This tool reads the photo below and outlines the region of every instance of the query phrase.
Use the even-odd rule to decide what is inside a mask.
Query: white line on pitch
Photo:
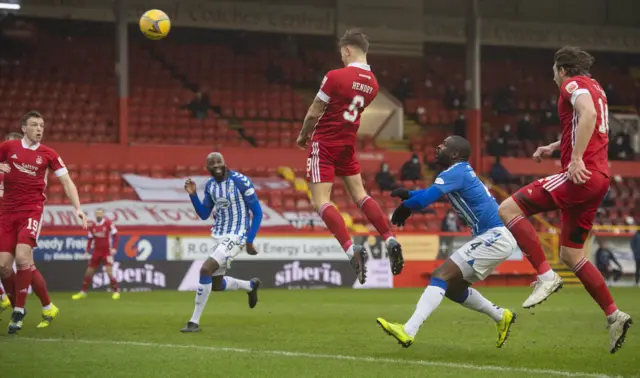
[[[20,341],[90,344],[99,345],[113,345],[175,349],[190,349],[206,351],[266,355],[318,359],[341,360],[360,362],[388,363],[423,366],[442,367],[466,370],[510,372],[560,376],[565,377],[606,378],[623,378],[620,376],[614,376],[600,373],[572,372],[548,369],[542,369],[489,365],[465,364],[461,363],[421,360],[398,359],[358,356],[323,354],[284,351],[221,347],[194,345],[171,344],[125,341],[99,340],[91,340],[56,338],[19,338],[9,342]]]

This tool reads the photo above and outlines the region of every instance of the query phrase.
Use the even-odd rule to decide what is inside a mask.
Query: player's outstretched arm
[[[85,230],[87,227],[87,221],[86,216],[81,209],[81,205],[77,188],[75,184],[68,173],[64,173],[58,177],[69,200],[76,211],[77,216],[81,219],[82,225]]]
[[[430,186],[429,188],[421,190],[415,191],[410,191],[410,198],[404,201],[403,202],[404,206],[412,210],[420,210],[430,205],[439,199],[444,193],[438,187],[434,186]]]

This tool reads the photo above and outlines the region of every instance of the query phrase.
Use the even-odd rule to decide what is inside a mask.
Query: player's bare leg
[[[237,279],[232,277],[220,275],[212,276],[220,268],[220,264],[214,259],[209,257],[203,264],[200,270],[200,280],[199,285],[196,291],[195,304],[195,308],[191,318],[185,327],[180,331],[184,333],[200,332],[200,319],[205,308],[208,298],[212,291],[229,291],[242,290],[248,293],[249,308],[254,308],[258,302],[258,292],[261,282],[258,278],[253,278],[249,281]]]
[[[309,185],[312,195],[313,205],[327,227],[338,241],[350,260],[351,265],[355,270],[360,283],[364,284],[366,280],[366,262],[368,255],[362,246],[354,246],[353,242],[350,236],[343,218],[339,211],[332,205],[330,200],[332,183],[310,183]]]
[[[600,273],[585,256],[583,248],[572,248],[565,246],[561,246],[560,251],[560,257],[564,264],[571,268],[576,276],[580,279],[585,288],[602,309],[607,317],[610,341],[609,349],[612,354],[621,348],[625,340],[627,331],[632,323],[631,317],[618,309],[613,299],[604,279]]]
[[[95,268],[91,266],[89,266],[86,270],[84,275],[83,277],[83,281],[81,291],[73,295],[72,298],[74,300],[78,300],[86,298],[88,288],[95,273]]]
[[[408,347],[413,344],[414,339],[423,323],[440,304],[445,295],[449,298],[461,304],[466,307],[486,314],[496,322],[498,330],[498,341],[497,346],[501,347],[507,339],[511,325],[515,319],[515,315],[509,310],[503,309],[490,302],[476,291],[469,288],[469,283],[464,280],[462,271],[450,257],[439,267],[433,273],[430,284],[423,293],[411,318],[404,325],[396,323],[390,323],[380,317],[376,320],[386,333],[394,337],[404,347]]]
[[[549,296],[562,288],[563,282],[560,276],[552,270],[547,261],[535,229],[531,223],[526,219],[522,210],[515,201],[512,196],[501,203],[498,210],[500,218],[513,235],[523,253],[535,269],[538,275],[536,282],[533,285],[534,288],[532,294],[527,298],[523,304],[523,308],[531,308],[545,301]]]
[[[401,273],[404,263],[401,246],[396,239],[390,227],[390,223],[388,218],[383,212],[377,202],[367,194],[362,181],[361,174],[351,176],[343,177],[343,180],[352,199],[362,211],[369,221],[376,229],[386,243],[389,259],[391,263],[392,274],[397,275]]]
[[[4,288],[6,297],[10,303],[9,307],[13,307],[15,302],[15,276],[14,272],[13,267],[14,258],[12,254],[7,252],[0,252],[0,279]],[[3,307],[5,304],[3,302]]]

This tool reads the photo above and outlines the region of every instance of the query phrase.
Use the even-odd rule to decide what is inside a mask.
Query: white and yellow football
[[[159,40],[165,38],[168,34],[171,28],[171,21],[165,12],[157,9],[152,9],[145,12],[141,17],[139,21],[139,26],[141,31],[145,36],[147,38],[153,40]]]

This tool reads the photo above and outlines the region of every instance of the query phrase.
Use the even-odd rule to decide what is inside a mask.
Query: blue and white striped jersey
[[[458,162],[439,174],[432,186],[438,188],[442,193],[446,194],[454,209],[466,222],[472,230],[473,235],[479,235],[493,228],[504,226],[498,214],[498,204],[487,188],[476,175],[473,169],[468,162]]]
[[[246,239],[251,223],[250,212],[253,203],[258,202],[258,200],[255,189],[249,178],[239,172],[229,171],[226,179],[219,182],[212,178],[205,185],[203,205],[208,209],[213,209],[214,222],[211,230],[213,237],[220,237],[226,235],[236,235],[242,240]]]

